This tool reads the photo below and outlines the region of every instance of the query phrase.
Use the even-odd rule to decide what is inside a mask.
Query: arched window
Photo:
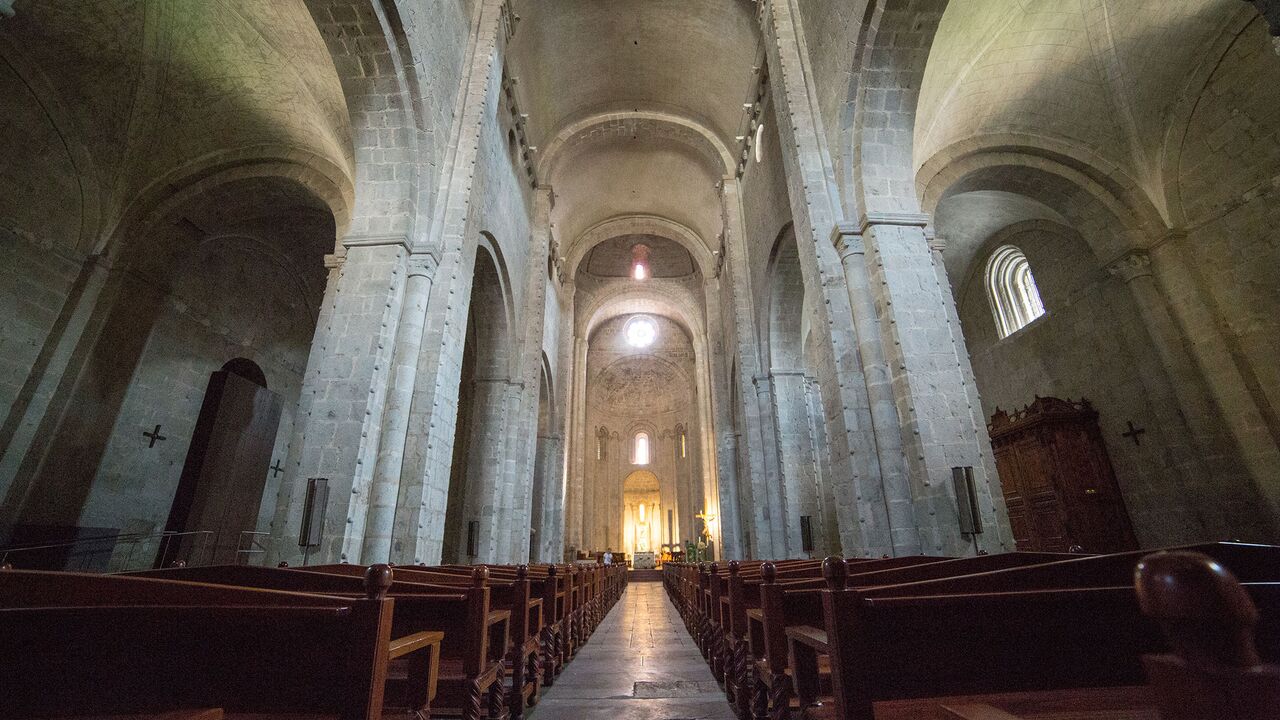
[[[1024,253],[1014,246],[1006,245],[997,249],[988,261],[986,273],[988,295],[990,300],[997,329],[1001,338],[1007,337],[1044,314],[1045,310],[1028,261]]]
[[[640,432],[635,435],[634,442],[634,457],[633,464],[638,465],[648,465],[650,457],[649,436],[645,432]]]

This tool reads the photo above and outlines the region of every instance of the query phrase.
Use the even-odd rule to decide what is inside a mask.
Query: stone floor
[[[529,718],[533,720],[581,719],[586,720],[733,720],[731,708],[659,582],[634,582],[568,667],[545,693]]]

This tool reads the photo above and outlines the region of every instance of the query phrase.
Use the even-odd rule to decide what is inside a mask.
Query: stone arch
[[[0,59],[6,63],[34,100],[57,136],[75,172],[78,199],[79,233],[73,245],[74,249],[86,253],[91,250],[98,234],[102,210],[102,191],[97,169],[74,114],[38,65],[30,60],[6,35],[0,33]]]
[[[377,143],[355,143],[352,150],[359,186],[352,209],[349,233],[355,236],[373,235],[375,218],[415,241],[430,222],[434,193],[424,192],[420,164],[407,159],[420,154],[419,139],[430,115],[422,105],[426,98],[419,81],[411,47],[396,3],[388,0],[305,0],[311,16],[324,37],[345,94],[352,127],[402,131],[381,133]],[[393,138],[398,147],[386,147],[383,138]],[[389,150],[404,150],[404,156]]]
[[[1181,163],[1187,138],[1195,114],[1201,103],[1204,93],[1225,57],[1251,24],[1258,21],[1257,9],[1250,7],[1242,6],[1225,19],[1212,44],[1203,54],[1208,60],[1200,64],[1187,80],[1184,91],[1179,95],[1179,100],[1171,112],[1167,131],[1161,147],[1160,161],[1163,198],[1171,226],[1180,227],[1187,223],[1180,185],[1182,173]]]
[[[947,4],[946,0],[923,7],[910,0],[872,0],[863,13],[845,104],[841,114],[842,128],[835,154],[841,164],[836,173],[843,185],[846,209],[851,217],[874,212],[919,212],[919,198],[912,192],[913,174],[912,162],[917,104],[930,49]],[[897,102],[886,101],[891,95]]]
[[[721,171],[722,176],[732,175],[735,164],[733,155],[716,134],[704,125],[690,118],[668,112],[635,110],[628,112],[611,112],[590,115],[567,124],[559,130],[540,157],[538,168],[538,177],[550,177],[561,157],[577,145],[604,140],[614,136],[631,136],[638,132],[658,134],[694,148]]]
[[[590,250],[601,243],[616,237],[631,235],[654,235],[676,242],[689,251],[703,278],[716,277],[719,248],[714,249],[691,228],[663,217],[648,215],[628,215],[608,219],[589,228],[571,243],[565,252],[565,266],[568,271],[566,282],[572,282],[582,261]]]
[[[793,225],[788,222],[778,234],[771,252],[767,272],[767,301],[761,304],[762,319],[760,323],[761,333],[762,356],[766,368],[793,371],[802,368],[801,341],[803,311],[806,294]]]
[[[264,388],[268,388],[267,380],[264,372],[260,366],[255,362],[247,358],[237,357],[228,361],[222,365],[221,370],[233,373]]]
[[[1125,192],[1097,174],[1095,169],[1060,156],[1048,155],[1034,150],[990,148],[968,152],[955,148],[953,160],[945,160],[952,152],[940,153],[922,166],[917,177],[926,213],[935,213],[942,199],[959,193],[983,190],[1003,191],[1030,198],[1062,214],[1078,226],[1098,257],[1110,260],[1148,245],[1164,235],[1165,225],[1158,212],[1144,195]]]
[[[1163,217],[1139,184],[1120,167],[1087,150],[1063,142],[1011,133],[965,139],[943,149],[919,165],[915,179],[925,212],[934,213],[941,198],[955,192],[961,181],[986,175],[990,179],[982,183],[992,189],[1002,189],[1040,199],[1049,207],[1062,207],[1062,203],[1043,190],[1047,184],[1056,183],[1060,188],[1070,188],[1073,195],[1085,193],[1091,202],[1103,207],[1128,237],[1118,240],[1119,250],[1113,249],[1113,254],[1146,245],[1162,236],[1168,228]],[[1077,205],[1085,204],[1085,199],[1074,199]]]
[[[297,185],[322,202],[333,215],[336,241],[349,219],[350,200],[354,190],[342,169],[321,156],[293,149],[279,148],[257,148],[252,151],[234,151],[213,154],[153,182],[129,203],[111,231],[104,235],[94,252],[131,267],[141,260],[154,267],[158,261],[153,249],[141,245],[159,226],[174,221],[183,209],[215,193],[221,188],[237,182],[253,180],[289,182]],[[345,249],[337,245],[336,252],[344,255]]]

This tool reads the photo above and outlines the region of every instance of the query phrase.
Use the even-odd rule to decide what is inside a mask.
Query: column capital
[[[931,223],[932,219],[930,215],[923,213],[897,212],[870,212],[861,214],[858,224],[860,234],[865,234],[868,228],[879,226],[927,227]]]
[[[1141,277],[1152,275],[1150,255],[1144,250],[1134,250],[1109,264],[1106,269],[1109,274],[1120,278],[1127,283]]]
[[[340,242],[344,248],[366,247],[399,246],[408,251],[412,250],[408,236],[404,234],[390,234],[386,235],[349,235]]]
[[[345,263],[345,256],[336,254],[326,254],[323,258],[323,262],[324,266],[327,270],[331,270],[339,268]]]
[[[412,277],[417,276],[432,279],[438,267],[438,264],[434,256],[429,253],[412,253],[407,260],[407,276]]]
[[[940,254],[944,253],[949,242],[945,238],[934,235],[929,235],[927,238],[928,245],[931,251]]]
[[[865,247],[860,227],[853,223],[841,222],[833,225],[831,241],[842,260],[854,255],[865,255]]]

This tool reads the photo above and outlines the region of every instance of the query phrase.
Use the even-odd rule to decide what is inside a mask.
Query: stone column
[[[920,539],[917,532],[902,435],[891,376],[885,356],[880,321],[871,289],[865,254],[865,248],[860,232],[851,226],[841,223],[833,232],[835,245],[840,257],[846,283],[859,352],[862,360],[863,377],[869,402],[875,457],[870,460],[880,477],[882,492],[887,507],[894,552],[901,555],[921,553]]]
[[[779,133],[800,263],[806,288],[813,288],[821,302],[812,309],[811,333],[816,333],[815,372],[823,373],[821,385],[832,460],[832,481],[843,555],[876,557],[896,551],[876,457],[870,409],[851,320],[852,312],[840,262],[830,241],[833,228],[843,219],[823,140],[821,121],[807,76],[806,61],[790,3],[783,0],[766,0],[758,5]]]
[[[982,512],[994,516],[995,498],[1002,497],[997,479],[988,476],[983,457],[983,439],[975,424],[959,356],[967,351],[956,343],[957,333],[946,310],[951,297],[941,287],[924,229],[928,216],[908,214],[875,214],[862,220],[861,233],[866,246],[865,263],[880,320],[880,328],[911,478],[910,488],[886,488],[895,530],[912,522],[918,527],[918,550],[929,553],[958,554],[976,551],[972,539],[961,534],[951,476],[953,467],[973,466]],[[987,542],[999,539],[986,534],[983,539]]]
[[[531,549],[528,544],[532,510],[532,482],[534,471],[543,354],[542,349],[545,322],[547,277],[545,268],[551,237],[550,219],[551,187],[543,186],[535,191],[528,252],[524,281],[523,308],[519,316],[523,319],[520,369],[523,392],[519,401],[518,420],[514,430],[516,440],[512,457],[512,473],[509,479],[506,503],[512,510],[511,522],[508,528],[509,557],[514,561],[527,560]]]
[[[736,510],[739,506],[738,482],[729,456],[718,452],[717,428],[729,428],[734,425],[729,378],[730,372],[725,362],[726,351],[722,334],[708,330],[704,343],[695,342],[695,378],[696,414],[699,438],[706,440],[699,442],[701,505],[697,510],[714,514],[721,519],[716,527],[719,536],[718,545],[723,557],[740,557],[741,530]],[[720,279],[718,274],[704,280],[707,328],[723,328]]]
[[[400,489],[411,407],[431,285],[436,268],[435,259],[428,253],[409,255],[401,317],[392,361],[391,386],[387,400],[380,447],[370,495],[368,520],[365,525],[363,550],[358,561],[364,564],[387,562],[392,558],[393,526]]]
[[[964,338],[954,294],[952,290],[943,257],[946,245],[945,240],[934,236],[928,240],[937,282],[945,300],[945,308],[965,390],[970,419],[977,435],[982,467],[989,484],[997,480],[998,476],[987,428],[987,419],[983,411],[970,356]],[[998,528],[998,532],[986,533],[976,541],[980,548],[989,552],[1017,550],[1009,524],[1002,488],[997,486],[991,490],[991,505],[979,505],[984,528]]]
[[[572,379],[568,417],[570,425],[570,451],[568,455],[565,506],[565,544],[581,550],[585,539],[584,514],[584,498],[586,462],[595,462],[595,441],[594,430],[587,425],[585,396],[586,384],[586,340],[580,337],[573,337],[574,352],[571,365]]]
[[[440,562],[452,458],[456,431],[458,393],[477,238],[468,223],[470,201],[475,176],[481,130],[492,114],[490,103],[497,101],[501,72],[501,44],[504,40],[502,0],[480,0],[476,5],[467,65],[444,172],[445,179],[431,229],[432,249],[438,249],[439,268],[433,280],[410,417],[394,532],[399,549],[392,552],[392,560],[405,564]]]
[[[1265,513],[1254,513],[1261,492],[1255,487],[1244,487],[1238,482],[1217,482],[1227,469],[1209,467],[1204,458],[1214,457],[1233,428],[1230,420],[1222,417],[1210,394],[1212,388],[1201,374],[1185,343],[1185,338],[1204,336],[1195,332],[1184,332],[1171,313],[1150,254],[1137,250],[1108,265],[1108,272],[1123,281],[1132,295],[1164,370],[1168,374],[1180,413],[1172,416],[1161,413],[1156,418],[1175,464],[1180,470],[1183,501],[1204,524],[1203,532],[1206,539],[1222,533],[1231,533],[1268,538],[1276,521]],[[1163,266],[1171,281],[1178,282],[1179,261],[1166,257]],[[1144,384],[1158,393],[1157,378],[1144,376]],[[1218,347],[1203,349],[1202,353],[1222,353],[1222,344],[1212,343]],[[1192,439],[1190,448],[1176,441],[1180,436]],[[1202,327],[1212,327],[1207,318],[1200,318]],[[1229,384],[1232,378],[1219,379],[1219,384]],[[1155,408],[1170,404],[1152,403]],[[1191,283],[1183,278],[1185,288]]]
[[[348,238],[345,257],[333,261],[320,325],[316,329],[301,395],[289,460],[273,523],[270,561],[317,562],[359,561],[370,488],[377,457],[392,354],[403,292],[403,268],[408,251],[402,238]],[[305,551],[296,545],[305,507],[307,478],[320,478],[329,480],[329,501],[324,513],[322,545]]]
[[[838,553],[840,547],[836,503],[829,477],[831,467],[825,420],[822,414],[821,390],[816,379],[806,376],[805,381],[809,421],[820,504],[820,534],[816,533],[814,539],[815,551],[820,554]]]
[[[741,449],[747,463],[737,470],[744,473],[752,488],[752,495],[763,498],[769,489],[780,484],[778,460],[774,434],[775,419],[772,406],[767,397],[762,399],[755,393],[756,379],[762,372],[759,343],[756,331],[756,313],[750,285],[750,260],[746,237],[746,225],[741,196],[741,181],[735,176],[722,177],[720,197],[725,225],[725,233],[723,266],[728,270],[728,281],[733,305],[727,309],[736,341],[736,354],[739,363],[737,391],[743,399],[743,427],[738,429],[741,436],[753,439]],[[766,509],[753,504],[748,513],[752,520],[751,531],[759,548],[769,548],[761,553],[761,557],[776,557],[772,553],[778,535]],[[725,558],[739,557],[738,549],[726,542],[723,549]],[[722,508],[722,515],[738,518],[737,508]],[[727,480],[736,484],[737,479],[726,476]]]
[[[765,484],[752,483],[756,501],[755,513],[762,513],[771,540],[766,558],[792,558],[795,547],[794,539],[798,538],[798,516],[793,518],[794,504],[789,502],[793,489],[794,478],[788,474],[793,469],[787,465],[782,446],[783,423],[792,421],[778,405],[773,376],[769,374],[753,377],[754,394],[760,408],[768,408],[768,414],[773,420],[772,427],[765,432],[766,437],[763,444],[772,451],[766,451],[766,456],[772,456],[771,467],[777,471]],[[796,538],[792,538],[792,524],[795,528]]]

